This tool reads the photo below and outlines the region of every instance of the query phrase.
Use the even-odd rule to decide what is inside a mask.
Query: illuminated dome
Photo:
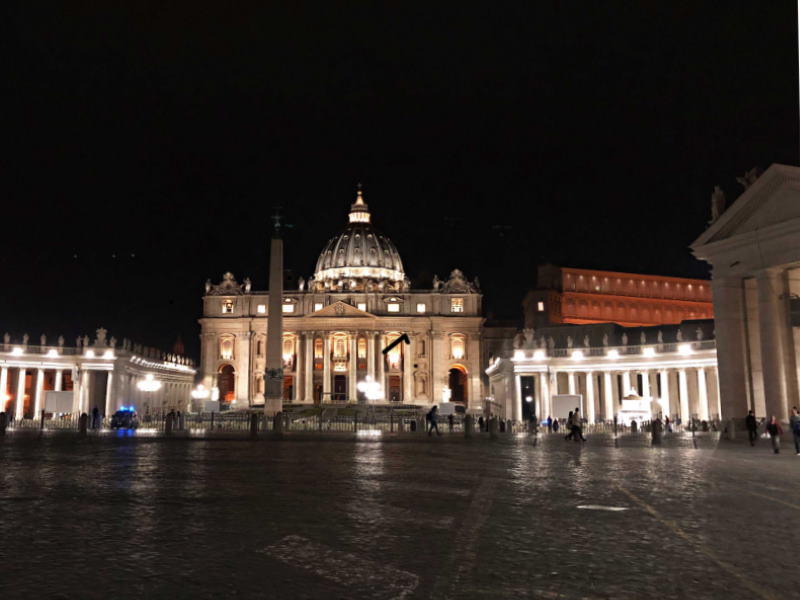
[[[351,205],[348,224],[340,235],[329,240],[319,257],[310,287],[311,291],[405,291],[408,287],[408,281],[404,273],[399,253],[393,243],[385,236],[373,228],[368,207],[364,202],[361,189],[358,189],[356,202]]]

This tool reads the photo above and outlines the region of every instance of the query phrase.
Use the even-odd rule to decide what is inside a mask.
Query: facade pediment
[[[321,317],[365,317],[374,318],[375,315],[359,309],[341,301],[337,301],[309,315],[310,318]]]
[[[749,187],[733,203],[691,246],[695,249],[774,226],[783,225],[790,221],[800,220],[800,168],[786,165],[773,164]]]

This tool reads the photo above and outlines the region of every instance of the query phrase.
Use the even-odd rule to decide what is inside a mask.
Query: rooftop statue
[[[761,174],[761,170],[757,167],[753,167],[753,168],[745,172],[743,176],[735,178],[743,187],[746,191],[750,186],[754,184]]]
[[[725,210],[726,206],[726,196],[723,190],[716,184],[711,196],[711,219],[709,224],[716,222]]]

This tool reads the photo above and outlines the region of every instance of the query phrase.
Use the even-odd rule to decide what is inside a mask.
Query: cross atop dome
[[[349,222],[354,223],[358,222],[363,223],[370,223],[370,215],[368,207],[363,198],[362,184],[360,182],[357,186],[357,197],[355,203],[351,204],[351,209],[349,215]]]

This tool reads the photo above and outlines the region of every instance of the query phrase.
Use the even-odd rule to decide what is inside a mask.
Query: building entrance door
[[[347,398],[347,377],[344,375],[335,375],[334,378],[333,401],[338,402],[345,402]]]

